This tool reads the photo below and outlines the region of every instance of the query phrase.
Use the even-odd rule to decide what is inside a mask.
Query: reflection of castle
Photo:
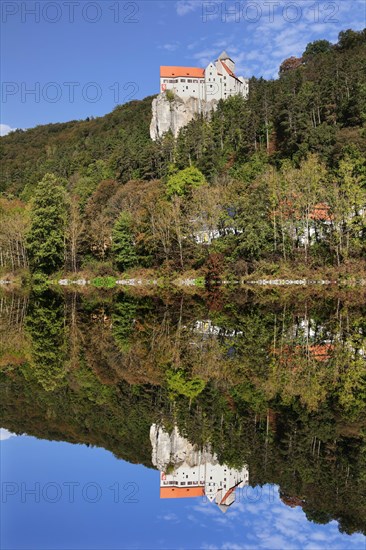
[[[183,465],[174,470],[172,474],[161,473],[160,490],[160,498],[178,498],[202,496],[206,496],[211,502],[215,502],[224,513],[229,507],[235,500],[235,489],[238,487],[244,487],[248,482],[248,471],[245,467],[241,471],[231,469],[226,465],[207,463],[200,463],[194,466]]]
[[[235,488],[244,487],[248,482],[249,474],[246,466],[240,470],[231,469],[228,465],[219,465],[216,455],[212,454],[208,448],[199,451],[196,446],[191,445],[187,439],[181,437],[176,427],[170,435],[160,427],[153,425],[150,431],[150,437],[153,447],[152,458],[153,464],[161,470],[160,485],[160,498],[182,498],[204,496],[218,505],[221,511],[226,512],[235,500]]]

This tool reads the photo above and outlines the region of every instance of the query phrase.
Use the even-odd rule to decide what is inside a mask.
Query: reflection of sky
[[[300,508],[292,509],[280,502],[276,489],[263,488],[262,495],[252,490],[242,490],[238,500],[224,516],[214,505],[198,499],[159,500],[159,473],[141,466],[133,465],[117,459],[106,450],[59,442],[42,441],[31,437],[23,436],[0,442],[2,487],[1,546],[2,550],[33,549],[74,549],[171,548],[224,548],[232,550],[246,548],[288,549],[301,548],[312,550],[319,548],[346,549],[365,549],[365,538],[360,535],[347,536],[339,534],[336,521],[324,526],[308,522]],[[39,482],[40,502],[36,503],[34,495],[24,493],[26,489],[32,489]],[[76,482],[74,502],[70,502],[70,482]],[[96,496],[100,489],[100,501],[92,502]],[[16,494],[6,496],[6,492],[18,490]],[[119,499],[117,495],[117,486],[121,489]],[[86,499],[82,497],[82,488],[86,493]]]

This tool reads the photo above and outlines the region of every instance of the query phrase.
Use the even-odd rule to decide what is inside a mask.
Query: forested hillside
[[[2,269],[15,270],[19,268],[50,272],[62,269],[76,272],[98,262],[121,271],[134,266],[180,269],[200,269],[213,253],[220,256],[220,268],[245,273],[258,260],[293,262],[300,257],[306,264],[339,266],[348,261],[362,262],[365,252],[366,220],[366,31],[348,31],[340,33],[337,45],[322,40],[309,44],[301,58],[290,58],[281,63],[277,80],[251,79],[248,101],[238,96],[221,102],[210,119],[198,117],[181,130],[177,139],[168,133],[158,142],[151,141],[149,135],[152,97],[117,107],[113,112],[102,118],[41,126],[26,131],[18,130],[1,139],[2,162],[0,212],[2,220],[0,235]]]

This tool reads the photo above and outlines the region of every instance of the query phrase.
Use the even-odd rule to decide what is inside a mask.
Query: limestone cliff
[[[152,101],[152,118],[150,126],[150,133],[151,139],[156,140],[171,129],[174,136],[177,137],[179,130],[190,122],[196,114],[203,114],[207,117],[217,106],[218,100],[205,101],[194,97],[182,98],[176,95],[172,99],[165,93],[161,93]]]
[[[218,464],[216,455],[212,454],[210,450],[207,446],[200,450],[196,446],[191,444],[188,440],[180,435],[176,425],[170,435],[160,426],[153,424],[150,429],[150,439],[152,446],[152,463],[161,471],[165,471],[167,467],[172,465],[176,468],[182,466],[187,466],[192,467],[203,463]]]

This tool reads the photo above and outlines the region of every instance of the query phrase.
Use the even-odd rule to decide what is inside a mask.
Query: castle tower
[[[217,61],[221,62],[222,60],[232,73],[235,73],[235,62],[230,58],[226,52],[227,51],[223,51],[220,56],[219,56]]]

